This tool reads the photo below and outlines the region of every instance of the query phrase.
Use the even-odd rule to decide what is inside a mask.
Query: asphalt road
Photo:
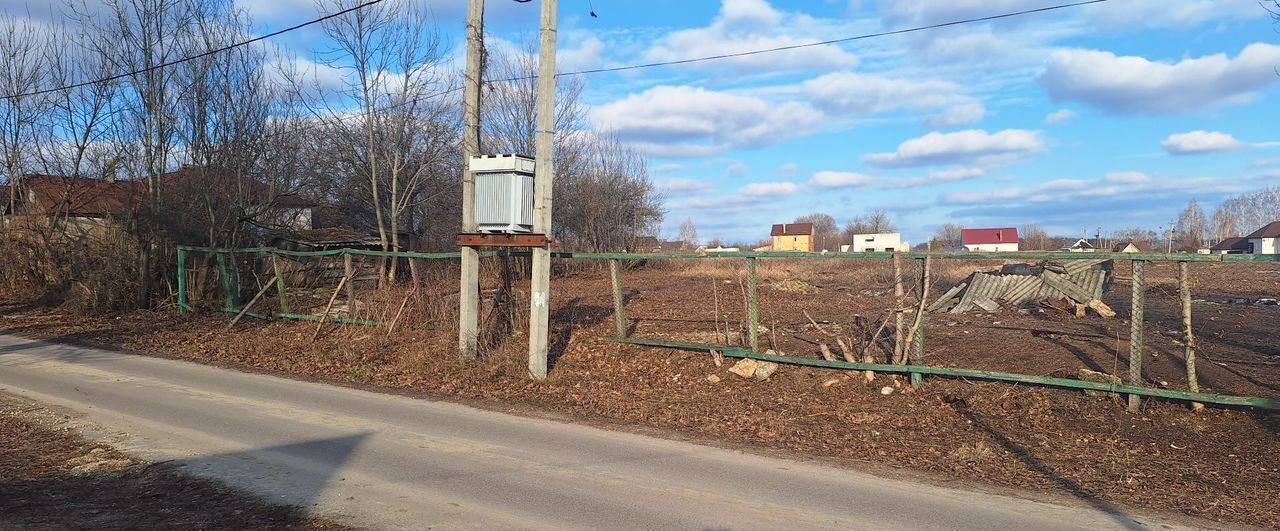
[[[1063,506],[872,476],[854,471],[552,421],[496,413],[450,403],[398,397],[173,361],[0,336],[0,390],[77,411],[125,450],[151,460],[174,460],[194,475],[217,478],[275,501],[302,506],[341,522],[376,529],[1026,529],[1174,528],[1167,521],[1124,514],[1099,502]]]

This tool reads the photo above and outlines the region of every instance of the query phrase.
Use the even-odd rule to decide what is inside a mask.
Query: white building
[[[1244,237],[1250,244],[1252,254],[1280,254],[1280,221],[1274,221]]]
[[[974,252],[1015,252],[1019,250],[1019,236],[1016,228],[1004,228],[962,229],[962,245],[968,250]]]
[[[910,250],[909,242],[901,241],[900,233],[879,233],[875,234],[854,234],[851,243],[841,246],[841,252],[893,252],[898,251],[905,252]]]

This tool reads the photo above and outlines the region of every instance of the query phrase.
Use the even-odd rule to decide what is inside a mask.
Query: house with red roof
[[[997,228],[963,229],[962,234],[962,245],[967,251],[982,252],[1015,252],[1019,250],[1019,236],[1016,228]]]

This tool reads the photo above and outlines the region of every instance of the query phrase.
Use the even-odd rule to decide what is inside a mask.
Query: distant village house
[[[775,251],[800,252],[813,252],[815,231],[813,223],[793,223],[791,224],[776,224],[772,226],[770,250]]]
[[[1248,242],[1250,246],[1252,254],[1280,254],[1280,221],[1274,221],[1244,237]]]
[[[1152,251],[1152,246],[1150,243],[1141,241],[1132,241],[1113,245],[1112,252],[1121,253],[1148,253]]]
[[[962,245],[967,251],[982,252],[1015,252],[1019,250],[1019,236],[1016,228],[985,228],[981,229],[963,229],[962,234]]]
[[[841,246],[841,252],[905,252],[910,250],[910,243],[901,241],[900,233],[857,234],[853,235],[850,243]]]

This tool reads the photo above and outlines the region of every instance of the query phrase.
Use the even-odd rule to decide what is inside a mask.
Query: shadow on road
[[[0,529],[80,529],[89,530],[176,529],[233,530],[247,529],[328,530],[347,529],[335,523],[314,518],[306,513],[369,434],[358,434],[170,462],[152,463],[138,462],[112,449],[76,436],[70,432],[10,418],[0,430],[0,445],[6,448],[0,458]],[[274,481],[290,486],[290,496],[258,497],[239,487],[251,486],[242,481],[225,483],[188,474],[191,468],[214,467],[249,469],[251,482]],[[277,475],[261,466],[261,458],[305,459],[307,466],[293,466],[288,476]]]

